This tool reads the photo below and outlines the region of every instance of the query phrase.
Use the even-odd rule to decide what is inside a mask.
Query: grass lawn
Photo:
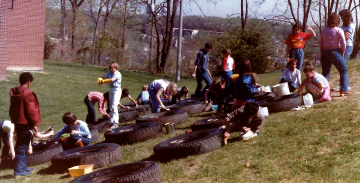
[[[295,112],[287,112],[274,114],[266,118],[266,122],[259,136],[246,142],[233,141],[222,148],[206,154],[190,157],[161,164],[163,182],[248,182],[252,181],[261,182],[360,182],[360,176],[360,146],[359,141],[360,131],[358,79],[360,75],[360,62],[355,60],[349,62],[352,96],[342,98],[333,96],[333,101],[316,105],[311,109]],[[61,118],[64,113],[70,111],[74,112],[80,120],[85,120],[87,110],[83,100],[89,91],[97,91],[104,92],[108,90],[108,86],[97,86],[96,79],[108,72],[108,68],[77,65],[46,61],[44,73],[34,73],[35,80],[30,88],[38,95],[41,108],[42,122],[39,130],[44,130],[52,124],[57,132],[63,125]],[[157,144],[172,137],[183,134],[185,130],[177,130],[176,135],[163,135],[155,139],[129,146],[122,146],[123,158],[116,164],[120,164],[152,159],[153,152],[152,148]],[[55,174],[48,169],[50,162],[42,165],[35,166],[36,171],[33,175],[17,180],[13,179],[13,170],[0,170],[0,182],[67,182],[72,180],[68,173],[60,174]],[[121,71],[123,77],[122,86],[129,89],[132,96],[136,98],[141,90],[142,84],[148,84],[159,76],[127,71]],[[0,82],[0,120],[8,119],[9,93],[10,88],[18,85],[19,72],[7,72],[7,78],[11,81],[5,82]],[[259,83],[265,85],[275,85],[282,73],[259,74]],[[190,128],[191,123],[211,115],[207,113],[190,117],[188,122],[178,127],[183,129]],[[195,79],[184,79],[177,85],[190,87],[190,94],[194,92],[196,85]],[[335,68],[333,68],[331,85],[339,84],[339,76]],[[124,99],[123,104],[129,101]],[[236,137],[238,132],[231,136]]]

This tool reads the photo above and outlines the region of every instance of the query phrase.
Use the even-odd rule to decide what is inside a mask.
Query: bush
[[[249,59],[252,64],[253,71],[257,73],[263,73],[267,71],[273,62],[273,55],[275,55],[275,48],[273,44],[273,40],[271,34],[267,33],[266,29],[258,25],[251,25],[242,33],[240,26],[233,29],[222,36],[218,38],[214,51],[214,55],[218,60],[222,60],[221,49],[225,47],[231,49],[231,55],[234,59],[237,67],[240,60]],[[236,68],[235,73],[237,69]]]
[[[54,44],[48,35],[46,35],[45,38],[44,53],[44,59],[49,59],[50,57],[50,56],[55,48],[56,45]]]

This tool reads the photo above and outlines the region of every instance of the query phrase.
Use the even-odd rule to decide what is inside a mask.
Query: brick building
[[[0,80],[6,79],[6,70],[21,71],[42,71],[43,69],[44,46],[45,26],[45,0],[0,0]]]

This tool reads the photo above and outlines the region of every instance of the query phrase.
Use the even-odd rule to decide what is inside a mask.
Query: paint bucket
[[[166,123],[165,125],[167,135],[168,134],[175,134],[175,124],[173,123]]]
[[[288,88],[288,83],[280,83],[282,84],[278,84],[274,86],[273,85],[274,92],[277,97],[282,97],[282,96],[290,94],[289,87]]]

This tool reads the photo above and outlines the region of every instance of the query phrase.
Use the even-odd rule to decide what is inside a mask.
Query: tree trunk
[[[123,55],[124,57],[124,52],[126,41],[126,28],[127,22],[128,6],[128,0],[125,0],[124,13],[123,28],[122,34],[121,49],[121,61],[124,61]]]
[[[60,0],[61,6],[61,16],[60,33],[61,45],[62,47],[60,51],[60,57],[62,61],[64,57],[65,38],[66,32],[66,0]]]
[[[74,60],[75,52],[75,38],[76,22],[76,8],[72,8],[72,21],[71,26],[72,24],[71,33],[71,58],[72,62]]]

